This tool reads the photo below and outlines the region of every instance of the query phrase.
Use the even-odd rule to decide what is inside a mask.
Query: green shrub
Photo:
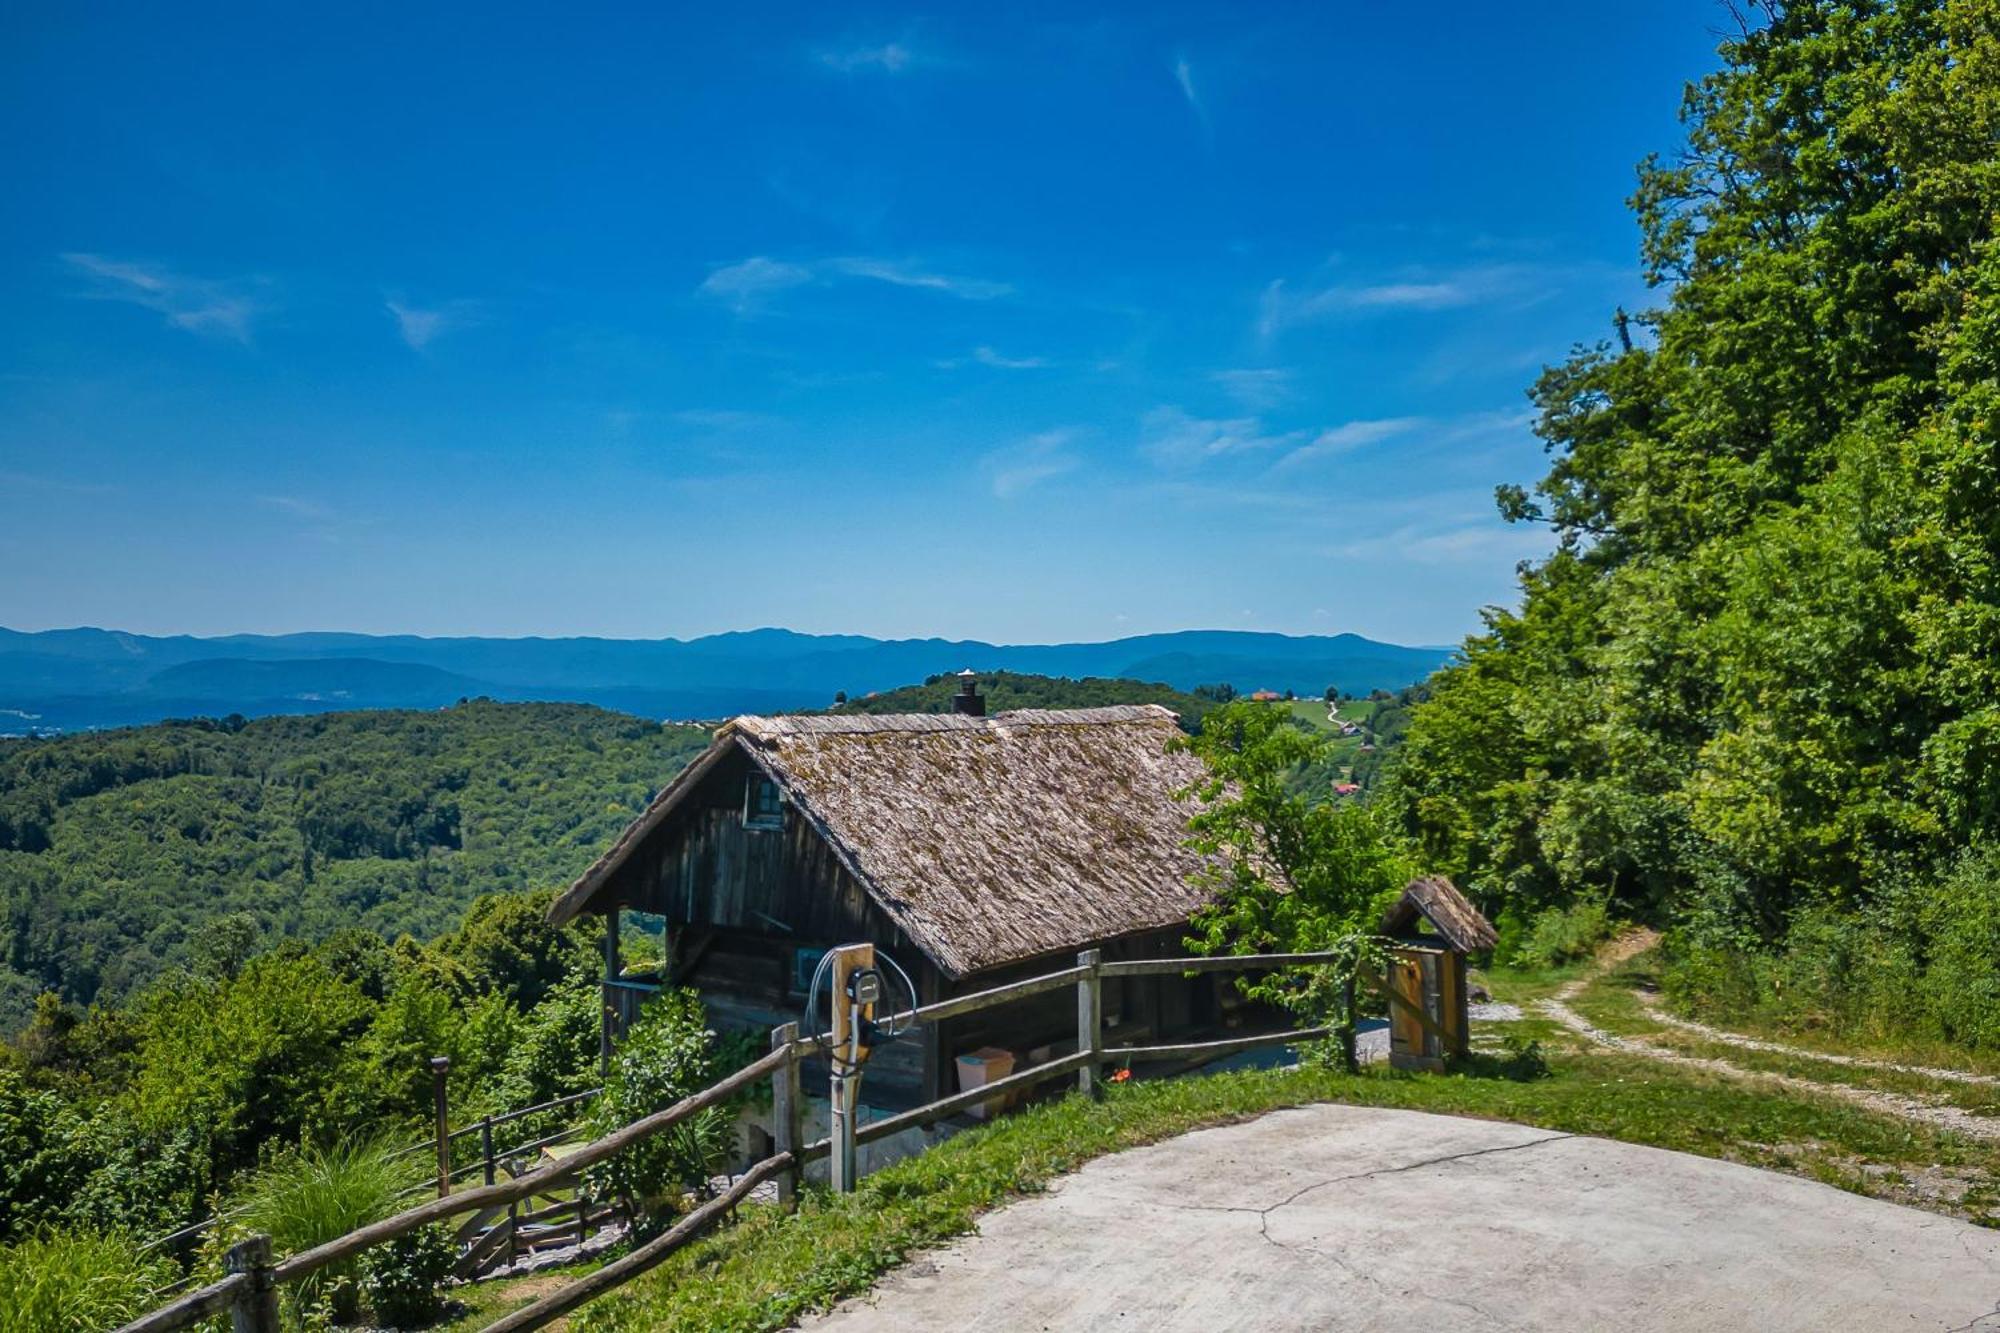
[[[266,1233],[272,1238],[274,1253],[281,1257],[299,1253],[396,1212],[403,1192],[420,1179],[420,1157],[393,1158],[393,1148],[381,1141],[346,1141],[329,1148],[308,1147],[285,1154],[255,1173],[236,1199],[242,1210],[233,1221],[236,1234]],[[357,1261],[351,1260],[324,1268],[289,1289],[302,1309],[325,1303],[337,1319],[350,1320],[358,1310]]]
[[[76,1333],[117,1327],[135,1318],[153,1306],[155,1293],[174,1277],[172,1267],[163,1257],[142,1253],[133,1239],[111,1231],[43,1231],[0,1250],[0,1333]]]
[[[714,1034],[707,1028],[703,1009],[691,990],[669,990],[650,1000],[618,1048],[601,1096],[594,1102],[588,1122],[593,1139],[664,1109],[715,1081]],[[721,1108],[713,1108],[663,1133],[657,1134],[591,1171],[587,1178],[594,1193],[614,1195],[636,1212],[654,1211],[686,1189],[704,1183],[720,1163],[733,1116]]]
[[[1538,913],[1528,922],[1525,932],[1519,933],[1508,961],[1514,965],[1532,967],[1553,967],[1590,956],[1612,933],[1614,926],[1605,903],[1595,899],[1576,902],[1566,908],[1547,908]]]
[[[1671,931],[1664,937],[1662,949],[1661,989],[1668,1006],[1675,1011],[1701,1020],[1746,1013],[1757,1007],[1761,994],[1754,952],[1685,931]]]
[[[1543,1047],[1539,1041],[1510,1031],[1502,1039],[1504,1053],[1496,1067],[1504,1077],[1517,1082],[1530,1082],[1550,1077],[1551,1071]]]
[[[510,1110],[569,1095],[597,1085],[602,1000],[597,975],[579,972],[557,983],[523,1018],[506,1056],[497,1086],[498,1104]]]
[[[1972,1047],[2000,1048],[2000,850],[1990,849],[1966,856],[1928,899],[1923,924],[1930,942],[1931,960],[1924,987],[1944,1038]]]
[[[1863,910],[1818,903],[1799,910],[1777,946],[1741,939],[1700,921],[1668,935],[1661,981],[1669,1004],[1680,1012],[1721,1022],[1748,1017],[1797,1031],[1824,1031],[1851,1038],[1889,1043],[1914,1038],[1949,1042],[1969,1048],[2000,1049],[2000,857],[2000,850],[1967,853],[1943,876],[1904,875]]]
[[[450,1231],[442,1224],[431,1224],[368,1251],[363,1257],[361,1286],[371,1312],[378,1323],[391,1328],[417,1328],[436,1321],[446,1309],[440,1287],[452,1274],[458,1251]]]

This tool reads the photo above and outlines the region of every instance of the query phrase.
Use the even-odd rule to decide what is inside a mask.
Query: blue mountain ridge
[[[424,637],[320,632],[281,635],[151,636],[82,628],[35,632],[0,629],[0,734],[38,728],[70,730],[197,714],[307,712],[370,707],[437,707],[467,696],[584,702],[658,717],[718,717],[729,713],[824,705],[838,690],[856,696],[967,668],[1077,677],[1129,677],[1190,689],[1207,683],[1318,694],[1329,685],[1351,692],[1400,688],[1426,677],[1452,655],[1449,649],[1385,644],[1353,634],[1301,636],[1222,630],[1191,630],[1092,643],[1002,645],[942,638],[886,640],[854,635],[813,635],[771,628],[678,639]]]

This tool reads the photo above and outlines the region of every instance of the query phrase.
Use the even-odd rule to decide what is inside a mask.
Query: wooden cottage
[[[741,717],[732,721],[550,910],[556,924],[590,912],[611,917],[607,951],[615,950],[620,912],[648,913],[665,920],[673,974],[647,982],[622,977],[615,953],[607,960],[606,1043],[661,983],[695,987],[717,1025],[761,1029],[797,1018],[820,954],[834,945],[870,941],[903,965],[925,1004],[1073,964],[1080,949],[1101,948],[1106,959],[1179,955],[1188,916],[1203,904],[1197,855],[1184,846],[1188,808],[1174,793],[1202,775],[1198,758],[1167,746],[1178,730],[1173,712],[1155,705],[979,714],[983,703],[968,688],[955,714]],[[881,1049],[870,1063],[864,1097],[875,1107],[910,1105],[956,1091],[953,1058],[984,1046],[1004,1046],[1025,1064],[1075,1049],[1075,998],[1065,989],[920,1029],[911,1038]],[[1232,986],[1207,976],[1106,980],[1103,1001],[1109,1044],[1168,1038],[1222,1025],[1240,1002]]]

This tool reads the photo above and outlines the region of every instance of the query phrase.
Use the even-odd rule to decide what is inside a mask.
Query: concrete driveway
[[[1331,1105],[1289,1110],[1098,1160],[1041,1195],[987,1215],[977,1235],[914,1262],[864,1297],[806,1325],[812,1329],[968,1333],[974,1330],[1239,1329],[2000,1330],[2000,1233],[1772,1173],[1696,1157],[1502,1123]]]

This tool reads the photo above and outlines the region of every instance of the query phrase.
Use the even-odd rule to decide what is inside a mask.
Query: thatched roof
[[[1429,920],[1444,940],[1456,951],[1468,953],[1492,947],[1498,940],[1494,928],[1478,910],[1446,877],[1434,876],[1414,879],[1384,916],[1380,933],[1394,937],[1411,934],[1419,916]]]
[[[1184,844],[1189,809],[1173,793],[1202,776],[1200,760],[1166,745],[1178,733],[1173,712],[1155,704],[1071,710],[1018,710],[984,718],[951,714],[737,718],[718,732],[715,742],[551,909],[558,922],[585,910],[595,892],[724,754],[739,748],[777,782],[878,904],[940,969],[954,977],[1130,933],[1184,922],[1206,899],[1190,881],[1200,864]]]

